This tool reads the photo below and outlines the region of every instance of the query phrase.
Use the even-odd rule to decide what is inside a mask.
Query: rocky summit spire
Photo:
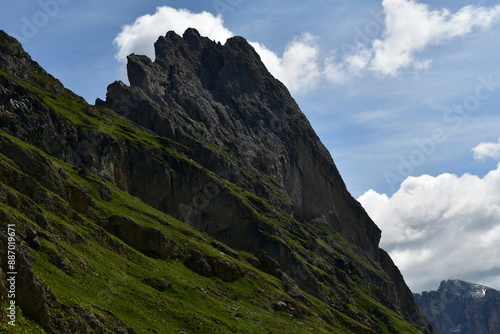
[[[235,161],[245,169],[241,174],[244,188],[255,189],[260,196],[278,204],[281,210],[291,214],[299,221],[313,221],[331,226],[353,241],[368,254],[377,254],[380,232],[361,207],[349,194],[330,155],[285,87],[268,72],[255,51],[243,37],[232,37],[223,46],[202,36],[194,29],[187,29],[182,38],[171,31],[155,43],[156,57],[154,62],[145,56],[129,55],[127,65],[130,87],[117,82],[109,87],[106,105],[114,107],[128,95],[138,104],[136,108],[121,106],[115,109],[160,135],[165,136],[192,146],[189,137],[196,137],[216,152],[220,151],[218,164],[205,154],[193,155],[193,159],[218,174],[223,173],[231,161]],[[272,180],[281,195],[273,196],[260,178],[252,178],[252,172]],[[186,117],[191,126],[181,128],[174,118]]]

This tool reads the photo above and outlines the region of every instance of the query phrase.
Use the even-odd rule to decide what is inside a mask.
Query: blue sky
[[[495,183],[499,155],[497,151],[500,134],[500,1],[424,1],[402,0],[356,1],[254,1],[242,0],[178,1],[107,1],[45,0],[31,2],[3,0],[0,13],[0,28],[19,39],[31,56],[69,88],[92,104],[97,97],[104,98],[107,85],[116,80],[125,80],[123,63],[116,58],[120,51],[146,52],[145,48],[133,41],[133,37],[152,36],[152,27],[135,20],[146,14],[158,19],[155,28],[181,27],[185,20],[213,28],[213,39],[229,34],[243,36],[254,44],[272,72],[287,85],[320,137],[331,153],[351,193],[359,199],[384,232],[382,246],[390,251],[414,290],[437,288],[440,279],[460,278],[500,287],[500,259],[499,254],[483,251],[473,260],[485,265],[465,269],[439,262],[441,270],[431,268],[436,258],[463,257],[475,248],[458,247],[466,240],[486,243],[483,238],[500,242],[500,204],[494,195],[500,194],[500,184]],[[457,241],[456,251],[442,248],[442,241],[429,242],[431,233]],[[414,271],[413,260],[437,272],[433,275]],[[436,208],[417,208],[414,203],[428,198]],[[488,196],[473,209],[469,204],[474,198]],[[479,183],[473,187],[463,174],[475,176]],[[204,11],[212,15],[202,22],[198,14]],[[457,201],[443,204],[442,196],[453,198]],[[461,211],[453,209],[461,200],[465,209]],[[160,13],[157,7],[170,8]],[[489,260],[477,261],[478,256]],[[420,215],[427,210],[433,214]]]

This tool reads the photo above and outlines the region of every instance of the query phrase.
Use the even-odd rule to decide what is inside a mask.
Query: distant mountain
[[[459,280],[442,281],[437,291],[424,292],[421,294],[415,294],[416,301],[438,334],[496,334],[500,333],[500,292],[488,287]]]
[[[130,86],[118,81],[109,85],[106,100],[91,105],[69,90],[32,60],[17,41],[0,30],[0,294],[0,306],[15,300],[14,310],[0,309],[0,331],[8,329],[14,312],[18,333],[192,333],[361,333],[434,333],[388,254],[379,248],[380,231],[358,202],[349,193],[331,157],[284,85],[269,73],[252,47],[241,37],[230,38],[224,46],[199,35],[195,29],[188,29],[182,37],[171,31],[156,41],[156,60],[130,54],[127,67]],[[10,249],[15,249],[15,262],[11,258]],[[10,291],[15,279],[15,297]]]

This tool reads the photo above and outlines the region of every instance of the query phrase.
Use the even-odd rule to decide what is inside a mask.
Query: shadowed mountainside
[[[251,46],[241,37],[230,38],[224,46],[201,36],[190,28],[182,37],[170,32],[157,40],[155,62],[144,56],[129,55],[128,64],[130,87],[119,81],[109,85],[106,101],[97,101],[94,107],[64,87],[27,56],[18,42],[2,32],[0,38],[0,215],[2,223],[17,226],[18,320],[27,328],[40,328],[49,333],[159,332],[164,333],[194,332],[295,333],[323,331],[337,333],[432,332],[390,256],[378,247],[380,232],[357,201],[350,196],[330,156],[285,87],[270,75]],[[6,229],[0,232],[2,268],[0,276],[7,274]],[[6,302],[6,286],[0,285],[0,298]]]

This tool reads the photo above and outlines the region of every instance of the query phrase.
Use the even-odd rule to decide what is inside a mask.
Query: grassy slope
[[[149,329],[154,329],[161,333],[178,333],[182,330],[199,333],[239,332],[244,333],[268,333],[272,328],[284,333],[301,333],[307,328],[324,329],[330,331],[343,331],[343,325],[329,326],[319,317],[323,312],[321,303],[308,296],[311,308],[319,314],[303,319],[294,319],[289,313],[272,311],[271,304],[278,300],[286,301],[291,299],[283,290],[282,283],[272,276],[257,271],[244,261],[238,261],[223,254],[209,245],[211,238],[172,218],[146,205],[137,199],[117,189],[112,184],[106,184],[111,190],[114,199],[108,202],[98,199],[97,190],[99,184],[98,177],[92,176],[84,179],[71,167],[52,158],[54,166],[64,168],[68,176],[67,183],[81,185],[90,190],[100,209],[94,209],[84,217],[84,221],[70,221],[62,212],[50,212],[42,205],[36,205],[52,222],[49,232],[53,236],[52,241],[42,239],[43,250],[34,253],[36,257],[34,268],[37,275],[55,291],[61,303],[71,306],[81,305],[100,313],[99,308],[111,311],[126,323],[142,333]],[[217,278],[205,278],[186,268],[180,260],[166,261],[150,258],[127,246],[127,256],[123,257],[103,245],[103,241],[96,236],[100,230],[99,220],[117,213],[132,218],[143,225],[160,229],[169,237],[177,241],[186,253],[191,249],[198,249],[207,255],[223,257],[232,262],[238,262],[250,271],[250,275],[233,283],[226,283]],[[161,277],[173,283],[173,288],[161,293],[142,283],[143,278]],[[0,210],[7,213],[21,224],[40,229],[31,221],[31,217],[4,204],[0,204]],[[71,266],[71,273],[67,274],[52,263],[51,258],[62,258]],[[0,161],[11,166],[16,164],[0,154]],[[28,149],[20,145],[18,149]],[[4,136],[1,140],[10,140]],[[19,197],[25,196],[16,192]],[[339,319],[345,318],[338,314]]]

